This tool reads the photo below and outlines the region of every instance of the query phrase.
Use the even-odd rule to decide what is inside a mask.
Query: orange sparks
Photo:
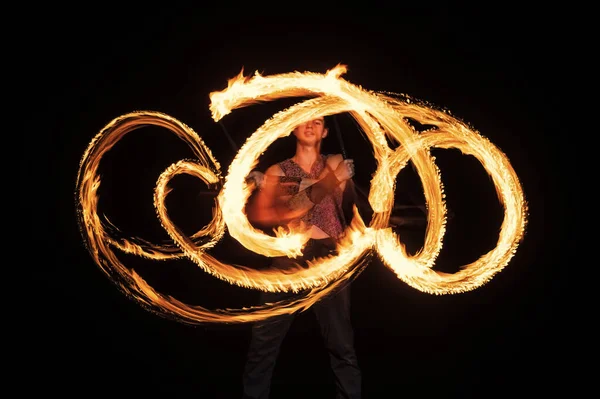
[[[115,118],[94,137],[82,157],[77,180],[78,221],[89,251],[96,264],[128,295],[160,315],[173,317],[184,323],[237,323],[254,321],[306,309],[332,290],[360,273],[370,255],[377,254],[398,278],[418,290],[437,295],[465,292],[481,287],[509,263],[524,235],[527,218],[527,205],[518,177],[504,154],[484,137],[447,113],[404,99],[369,91],[348,82],[341,77],[346,70],[345,65],[339,65],[324,74],[296,72],[276,75],[244,77],[243,72],[231,79],[223,91],[210,93],[212,118],[217,121],[234,110],[261,101],[308,95],[313,97],[276,114],[251,135],[234,159],[226,176],[222,176],[219,164],[198,134],[184,124],[165,114],[149,111],[134,112]],[[267,256],[298,256],[308,238],[307,231],[287,231],[271,236],[251,226],[244,210],[253,188],[245,180],[257,163],[260,155],[276,140],[289,135],[295,126],[304,120],[346,112],[354,117],[371,143],[378,167],[371,180],[369,202],[376,213],[367,227],[356,210],[344,238],[338,245],[338,255],[317,260],[307,269],[299,268],[293,273],[273,269],[258,271],[251,268],[223,263],[208,254],[206,250],[214,246],[226,232],[251,251]],[[111,238],[112,224],[98,216],[99,164],[104,154],[127,133],[146,125],[161,126],[172,132],[188,144],[196,157],[195,161],[179,161],[161,173],[155,188],[154,203],[159,221],[174,242],[172,246],[157,245],[136,237],[117,240]],[[504,209],[504,218],[495,248],[453,274],[438,273],[433,267],[442,247],[446,221],[445,197],[440,173],[429,151],[433,147],[459,150],[478,159],[491,178]],[[240,309],[214,310],[189,305],[156,291],[117,258],[114,249],[152,259],[187,258],[211,275],[238,286],[267,291],[304,291],[307,295],[293,303],[278,303]],[[388,223],[393,205],[396,177],[410,160],[420,175],[428,210],[427,229],[423,249],[410,257]],[[188,237],[169,219],[165,204],[169,180],[182,173],[194,176],[220,191],[213,205],[213,219],[203,229]],[[406,117],[435,128],[419,133],[405,122]],[[387,145],[388,138],[401,144],[394,151]]]

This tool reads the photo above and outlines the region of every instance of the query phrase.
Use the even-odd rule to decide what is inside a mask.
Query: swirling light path
[[[249,137],[232,162],[227,175],[223,178],[219,164],[198,134],[181,122],[160,112],[140,111],[119,116],[106,125],[91,141],[80,162],[76,187],[79,226],[88,250],[97,265],[124,293],[155,313],[186,323],[240,323],[265,319],[276,315],[305,310],[321,298],[357,276],[374,253],[404,282],[423,292],[439,295],[466,292],[482,286],[509,263],[524,235],[527,219],[527,205],[520,182],[507,157],[486,138],[449,114],[411,100],[366,90],[340,78],[347,68],[343,65],[338,65],[324,74],[296,72],[276,75],[244,77],[242,73],[230,80],[223,91],[210,93],[212,117],[216,122],[235,109],[284,97],[306,96],[313,97],[274,115]],[[293,273],[272,269],[258,271],[242,265],[225,264],[207,253],[227,232],[248,249],[268,257],[283,255],[297,257],[309,236],[306,230],[278,231],[272,236],[254,228],[246,217],[245,206],[254,188],[245,181],[260,156],[275,140],[289,135],[296,125],[306,120],[348,111],[354,117],[371,143],[378,168],[371,180],[369,201],[375,213],[368,227],[356,210],[344,238],[338,245],[338,255],[317,259],[307,268],[296,267]],[[114,240],[116,229],[111,222],[98,217],[98,192],[101,182],[98,171],[101,158],[127,133],[147,125],[164,127],[188,144],[196,159],[175,162],[159,176],[154,193],[154,205],[161,224],[173,241],[173,245],[157,245],[138,237]],[[491,178],[505,212],[496,247],[451,275],[436,271],[432,268],[442,247],[446,221],[446,210],[441,175],[429,151],[433,148],[454,148],[479,160]],[[176,298],[158,292],[118,259],[114,249],[156,260],[187,258],[211,275],[234,285],[267,291],[290,291],[303,293],[298,299],[238,309],[209,309],[184,303]],[[427,227],[423,248],[416,255],[408,255],[398,235],[387,225],[393,207],[396,175],[411,161],[420,175],[428,210]],[[220,192],[213,203],[213,219],[202,229],[188,237],[170,219],[165,205],[170,179],[179,174],[192,174]],[[407,117],[433,128],[418,133],[406,121]],[[387,138],[400,144],[394,151],[388,145]]]

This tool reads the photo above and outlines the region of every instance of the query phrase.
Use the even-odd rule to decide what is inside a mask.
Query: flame
[[[231,163],[227,176],[222,176],[219,164],[198,134],[186,125],[167,115],[151,111],[140,111],[122,115],[109,123],[95,136],[82,156],[77,180],[78,220],[87,248],[97,265],[125,293],[153,312],[186,323],[237,323],[254,321],[309,308],[312,304],[358,275],[371,255],[376,254],[402,281],[423,292],[440,295],[470,291],[484,284],[509,263],[524,235],[527,218],[527,205],[519,180],[506,155],[480,134],[448,114],[406,98],[366,90],[341,78],[348,68],[338,65],[324,74],[296,72],[276,75],[244,77],[242,69],[239,75],[229,80],[225,90],[210,93],[212,119],[218,121],[235,109],[280,98],[309,95],[313,97],[276,114],[251,135]],[[338,246],[338,255],[317,259],[306,268],[298,267],[291,272],[274,269],[258,271],[242,265],[225,264],[207,253],[227,232],[248,249],[266,256],[298,256],[309,237],[308,230],[279,231],[274,237],[252,227],[244,210],[253,188],[244,179],[256,165],[259,157],[275,140],[289,135],[295,126],[304,121],[341,112],[351,113],[371,143],[378,167],[372,178],[368,200],[376,213],[367,227],[357,211]],[[98,215],[99,164],[102,158],[126,133],[146,125],[161,126],[171,131],[188,144],[196,157],[195,161],[180,161],[167,168],[158,179],[154,195],[154,205],[161,224],[173,241],[174,245],[158,245],[137,237],[117,240],[111,237],[119,230],[107,219],[102,221]],[[495,248],[453,274],[438,273],[433,267],[442,247],[446,221],[445,197],[440,173],[429,151],[433,148],[455,148],[478,159],[491,177],[504,210],[504,218]],[[112,248],[156,260],[187,257],[204,271],[234,285],[267,291],[291,291],[304,293],[301,299],[239,309],[212,310],[187,304],[158,292],[118,259]],[[395,179],[410,160],[420,175],[428,210],[428,223],[423,249],[410,257],[388,223],[394,201]],[[170,190],[168,184],[173,177],[181,173],[189,174],[220,190],[213,205],[213,218],[205,227],[188,237],[169,219],[164,201]],[[420,134],[404,121],[407,117],[435,127]],[[387,138],[402,144],[393,151],[387,144]]]

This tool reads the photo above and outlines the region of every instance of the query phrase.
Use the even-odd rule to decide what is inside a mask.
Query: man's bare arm
[[[249,219],[264,225],[273,225],[284,224],[291,220],[301,217],[315,205],[320,202],[338,186],[343,190],[347,181],[354,175],[353,160],[344,160],[340,154],[328,158],[328,166],[318,179],[302,179],[299,183],[296,179],[289,180],[277,164],[269,167],[265,173],[263,182],[252,207],[248,212]]]

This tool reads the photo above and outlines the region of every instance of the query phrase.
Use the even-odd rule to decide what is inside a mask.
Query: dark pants
[[[323,299],[312,306],[318,322],[325,346],[329,353],[331,367],[335,378],[337,394],[336,398],[357,399],[361,398],[361,375],[354,347],[354,339],[350,316],[350,287],[346,286],[342,290]],[[283,315],[256,323],[252,329],[252,334],[243,375],[243,399],[267,399],[269,395],[272,375],[281,344],[294,318],[294,315]],[[331,252],[335,247],[330,240],[310,240],[305,249],[303,258],[306,260],[324,256]],[[290,293],[268,293],[264,292],[260,294],[262,303],[279,301],[290,297]],[[275,266],[284,268],[290,265],[290,260],[286,258],[276,258],[273,262]]]

